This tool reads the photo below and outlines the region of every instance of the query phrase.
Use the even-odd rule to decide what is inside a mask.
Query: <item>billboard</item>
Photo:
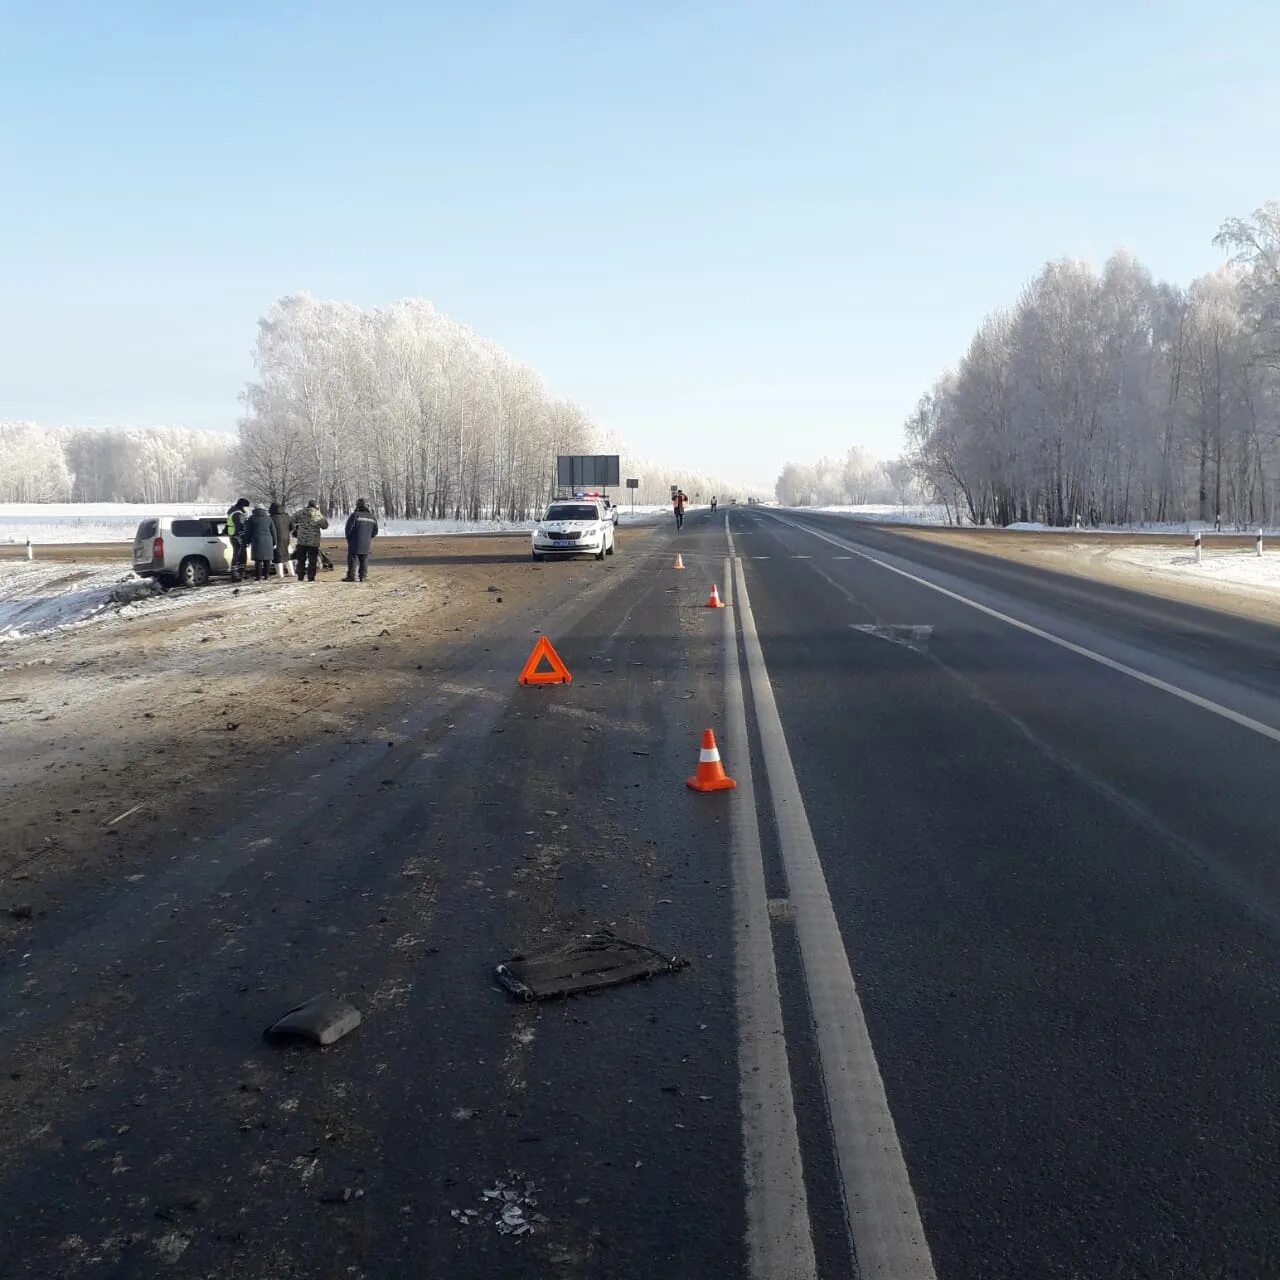
[[[560,455],[557,459],[557,485],[566,488],[606,488],[612,486],[616,488],[620,482],[620,455]]]

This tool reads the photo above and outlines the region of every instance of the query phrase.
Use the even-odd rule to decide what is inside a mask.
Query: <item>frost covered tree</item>
[[[420,298],[370,311],[299,294],[279,300],[261,321],[254,355],[257,375],[245,392],[236,473],[245,491],[294,501],[299,495],[314,496],[330,510],[349,509],[358,496],[370,497],[387,516],[467,519],[528,517],[554,493],[556,455],[627,451],[603,435],[578,404],[551,395],[535,371]],[[672,482],[708,498],[716,482],[627,457],[623,467],[646,484],[642,501],[665,501]]]
[[[29,423],[0,425],[0,501],[145,502],[191,502],[209,495],[213,477],[226,474],[235,441],[223,433],[174,427],[105,429],[49,428]],[[38,496],[15,497],[19,493]]]
[[[69,500],[72,482],[62,447],[56,436],[33,423],[25,422],[0,423],[0,501],[31,503],[64,501]]]
[[[1275,491],[1280,474],[1280,327],[1280,274],[1280,206],[1268,205],[1250,220],[1226,223],[1217,241],[1234,251],[1234,262],[1183,289],[1155,281],[1130,253],[1116,253],[1099,273],[1081,261],[1047,263],[1010,309],[986,317],[957,366],[938,381],[905,423],[910,459],[924,490],[975,523],[1099,524],[1220,518],[1229,523],[1275,522]]]

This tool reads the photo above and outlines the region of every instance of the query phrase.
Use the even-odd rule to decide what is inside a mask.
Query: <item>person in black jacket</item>
[[[245,541],[250,555],[254,562],[256,579],[262,581],[271,576],[276,552],[276,533],[274,521],[264,506],[257,505],[245,525]]]
[[[378,535],[378,524],[365,499],[361,498],[357,501],[355,510],[350,515],[345,527],[348,549],[347,574],[343,581],[353,582],[358,580],[362,582],[367,580],[367,560],[373,540]]]
[[[288,513],[282,509],[278,502],[271,502],[269,509],[275,531],[275,572],[278,577],[290,577],[293,572],[293,563],[289,556],[290,530],[290,518]]]
[[[250,505],[248,498],[241,498],[227,511],[226,532],[230,539],[232,548],[231,577],[233,582],[238,582],[242,579],[246,561],[245,529],[248,509]]]

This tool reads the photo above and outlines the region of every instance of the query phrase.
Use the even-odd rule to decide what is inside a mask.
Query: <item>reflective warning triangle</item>
[[[542,685],[572,682],[572,676],[551,644],[545,636],[540,636],[535,645],[519,677],[518,683],[525,685]],[[550,665],[550,671],[537,671],[539,663],[544,660]]]

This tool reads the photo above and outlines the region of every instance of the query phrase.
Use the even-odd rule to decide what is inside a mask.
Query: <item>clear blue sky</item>
[[[1220,222],[1278,195],[1280,3],[982,3],[524,3],[0,3],[0,419],[233,427],[257,320],[276,296],[300,290],[370,306],[419,295],[501,343],[644,454],[771,483],[780,465],[863,443],[887,457],[899,449],[901,420],[936,373],[959,356],[981,314],[1009,300],[1046,258],[1130,248],[1159,275],[1185,281],[1222,261],[1209,242]]]

